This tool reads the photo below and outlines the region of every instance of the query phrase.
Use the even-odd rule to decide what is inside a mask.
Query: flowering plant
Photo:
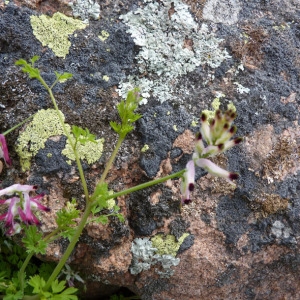
[[[195,184],[195,167],[200,167],[217,176],[221,176],[231,181],[238,178],[237,173],[231,173],[220,168],[208,159],[231,148],[241,142],[241,138],[231,139],[236,132],[236,127],[232,123],[236,116],[235,112],[229,110],[223,114],[218,109],[213,120],[209,121],[204,113],[201,117],[201,128],[197,138],[195,149],[192,159],[188,162],[185,169],[167,176],[115,193],[109,193],[108,185],[105,181],[108,173],[112,166],[119,149],[127,134],[134,129],[134,123],[143,116],[135,112],[141,99],[139,89],[128,92],[127,98],[121,101],[117,106],[120,122],[110,122],[110,126],[118,136],[117,144],[108,161],[104,170],[91,195],[88,190],[87,182],[78,152],[78,146],[87,142],[95,142],[95,136],[85,129],[73,125],[71,133],[66,127],[52,91],[56,83],[62,83],[71,78],[73,74],[55,72],[56,79],[50,87],[41,76],[39,69],[33,66],[39,57],[35,56],[28,62],[22,59],[16,62],[31,79],[37,79],[47,91],[49,95],[69,144],[74,155],[85,198],[85,209],[83,213],[76,208],[76,199],[69,201],[63,209],[56,214],[57,228],[45,237],[39,230],[40,222],[36,214],[37,211],[49,211],[50,209],[39,202],[45,194],[30,195],[37,190],[37,186],[16,184],[0,190],[0,197],[5,197],[0,203],[8,207],[7,212],[0,215],[0,221],[4,222],[7,235],[18,234],[24,228],[24,237],[22,241],[28,255],[20,268],[16,277],[12,278],[5,272],[0,273],[0,292],[4,292],[6,299],[57,299],[74,300],[78,298],[74,295],[78,289],[66,286],[67,281],[73,285],[75,280],[83,282],[83,279],[66,264],[90,216],[93,215],[92,220],[104,223],[109,222],[109,217],[116,216],[121,222],[125,219],[119,212],[119,207],[115,204],[111,209],[111,203],[107,200],[114,199],[120,196],[161,183],[174,178],[182,177],[181,191],[182,195],[182,203],[186,204],[191,201],[190,196]],[[32,256],[38,253],[45,254],[48,243],[61,237],[68,238],[69,244],[65,252],[56,266],[45,279],[39,273],[27,279],[25,271]],[[3,133],[0,137],[0,156],[8,166],[12,163],[9,157],[7,145]],[[110,214],[94,216],[106,208],[110,208]],[[60,274],[66,275],[66,280],[58,281]]]

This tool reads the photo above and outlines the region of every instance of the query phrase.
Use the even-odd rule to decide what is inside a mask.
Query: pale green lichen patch
[[[109,33],[107,31],[103,30],[102,30],[100,35],[98,36],[100,40],[104,42],[109,36]]]
[[[185,239],[187,237],[191,234],[188,233],[184,233],[177,241],[174,235],[168,235],[158,234],[154,236],[151,240],[152,244],[153,247],[157,249],[156,252],[160,255],[171,255],[175,257],[181,245]]]
[[[109,76],[105,75],[101,78],[105,81],[108,82],[109,80]]]
[[[206,114],[208,119],[211,120],[214,118],[216,110],[218,110],[221,104],[220,99],[221,98],[226,96],[223,94],[219,94],[213,101],[211,105],[212,105],[213,110],[204,110],[201,112]],[[230,109],[235,112],[236,112],[236,108],[232,102],[230,102],[227,106],[228,111]]]
[[[17,143],[16,151],[20,157],[20,161],[23,171],[30,169],[30,164],[31,158],[37,154],[39,150],[45,148],[45,143],[49,137],[63,134],[63,129],[60,123],[59,118],[57,112],[53,109],[49,109],[45,110],[41,110],[36,113],[32,121],[28,124],[23,132],[19,136]],[[67,130],[70,130],[70,126],[66,123]],[[64,121],[64,116],[62,112],[60,113]]]
[[[103,151],[103,146],[104,140],[102,137],[101,139],[97,139],[95,143],[89,141],[84,144],[78,144],[76,148],[80,159],[84,160],[84,159],[90,164],[91,164],[97,161],[101,156]],[[68,140],[65,148],[62,152],[62,154],[68,157],[71,161],[75,161],[75,156],[69,142]],[[75,137],[73,140],[74,144],[75,142]]]
[[[57,113],[54,109],[49,109],[45,110],[41,110],[36,113],[32,121],[28,124],[23,132],[18,137],[16,151],[20,158],[21,167],[23,171],[29,170],[31,159],[37,154],[40,149],[44,149],[47,139],[53,136],[64,135],[64,132]],[[96,143],[88,142],[84,145],[78,145],[78,152],[80,159],[85,160],[90,164],[95,162],[102,156],[104,138],[96,140]],[[66,146],[62,153],[68,158],[70,163],[75,159],[74,154],[68,142],[67,142]],[[65,128],[71,136],[71,129],[69,124],[65,124]],[[59,111],[63,120],[65,119],[63,113]],[[52,157],[51,152],[46,157]]]
[[[145,153],[143,152],[146,152],[148,149],[149,151],[149,146],[150,145],[146,144],[142,147],[141,152]]]
[[[68,17],[61,13],[57,12],[51,17],[44,15],[38,16],[31,16],[30,20],[33,31],[33,33],[37,39],[41,42],[43,46],[47,46],[52,49],[56,56],[65,58],[65,56],[69,53],[69,49],[71,45],[70,41],[68,39],[69,35],[73,34],[75,30],[84,29],[87,25],[81,21]]]

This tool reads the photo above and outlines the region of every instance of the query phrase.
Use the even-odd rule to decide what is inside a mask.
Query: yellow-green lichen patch
[[[84,159],[89,163],[87,164],[91,164],[97,161],[101,156],[103,151],[103,147],[104,139],[102,138],[96,140],[96,143],[88,141],[84,145],[82,144],[78,144],[77,147],[77,151],[80,159],[84,160]],[[68,157],[70,161],[66,161],[71,164],[71,161],[75,161],[75,156],[69,142],[68,140],[65,148],[62,152],[62,154]],[[73,142],[75,143],[75,138],[73,138]]]
[[[187,233],[184,233],[177,241],[174,235],[168,235],[158,234],[154,236],[151,240],[153,248],[157,249],[156,253],[160,255],[171,255],[175,257],[181,245],[185,239],[187,237],[191,234]]]
[[[56,56],[65,58],[65,56],[69,53],[69,49],[71,45],[70,41],[68,40],[68,36],[74,33],[75,30],[80,29],[84,29],[87,25],[81,21],[68,17],[61,13],[57,12],[51,17],[44,15],[38,16],[31,16],[30,20],[33,31],[33,33],[37,39],[41,42],[43,46],[47,46],[52,49]]]
[[[212,105],[213,110],[203,110],[202,112],[206,114],[209,120],[212,120],[214,118],[216,110],[218,110],[221,104],[220,99],[221,98],[226,96],[223,94],[219,94],[213,101],[211,105]],[[227,106],[228,111],[230,109],[235,112],[236,110],[236,108],[232,102],[230,102]]]
[[[101,78],[105,81],[108,82],[109,80],[109,76],[105,75]]]
[[[109,37],[109,33],[107,31],[103,30],[102,30],[100,35],[98,36],[101,41],[103,42]]]
[[[143,152],[146,152],[148,149],[149,151],[149,146],[150,145],[146,144],[142,147],[141,152],[145,153]]]
[[[31,158],[37,154],[39,150],[45,148],[45,143],[49,137],[63,134],[63,129],[60,123],[59,118],[57,112],[53,109],[49,109],[45,110],[41,110],[36,113],[32,121],[27,125],[25,130],[18,136],[16,151],[20,158],[21,167],[23,171],[29,170]],[[70,130],[70,126],[66,124],[67,130]],[[64,121],[64,116],[62,112],[60,113]]]

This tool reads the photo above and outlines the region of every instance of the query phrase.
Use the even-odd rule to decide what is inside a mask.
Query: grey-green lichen
[[[45,144],[48,138],[64,134],[57,112],[53,109],[42,110],[37,112],[30,123],[26,127],[24,131],[19,136],[17,142],[16,151],[20,158],[20,163],[23,171],[29,170],[32,157],[33,157],[37,154],[39,150],[45,148]],[[86,159],[88,163],[93,163],[101,157],[103,148],[103,143],[104,139],[97,139],[96,143],[88,142],[85,146],[79,145],[78,149],[79,157],[82,159]],[[74,155],[70,148],[68,142],[62,154],[66,155],[69,160],[75,160]],[[66,130],[71,134],[71,126],[65,123]],[[65,119],[63,113],[59,111],[63,120]]]
[[[174,99],[173,90],[179,77],[193,71],[198,66],[206,64],[213,68],[217,67],[226,59],[230,57],[226,50],[222,50],[218,47],[221,40],[216,38],[213,34],[209,32],[207,25],[203,24],[200,29],[189,12],[187,5],[178,0],[164,0],[160,1],[144,0],[145,6],[120,17],[130,28],[126,31],[131,34],[136,45],[142,47],[136,58],[139,65],[139,70],[140,74],[147,74],[147,78],[138,78],[141,76],[130,76],[120,84],[119,94],[124,96],[128,90],[135,86],[139,86],[142,92],[143,104],[151,94],[157,99],[162,102],[170,99]]]
[[[176,241],[175,236],[171,235],[166,236],[159,234],[155,236],[150,240],[149,238],[136,238],[132,243],[131,251],[133,256],[131,265],[130,270],[131,274],[135,275],[145,270],[149,270],[152,265],[160,264],[163,270],[155,268],[155,271],[163,278],[168,278],[174,274],[174,271],[171,267],[179,265],[180,259],[175,257],[178,251],[180,246],[183,242],[185,238],[190,235],[188,233],[184,233],[179,239],[180,240]]]
[[[75,30],[84,29],[87,25],[81,21],[68,17],[61,13],[57,12],[51,17],[45,15],[37,16],[31,16],[30,20],[33,31],[33,33],[37,39],[41,42],[43,46],[47,46],[52,49],[56,56],[64,58],[69,53],[69,49],[71,45],[70,41],[68,39],[69,35],[73,34]]]
[[[73,16],[76,17],[80,17],[83,21],[84,23],[88,23],[89,18],[91,18],[95,20],[99,19],[100,11],[100,6],[96,1],[92,0],[77,0],[68,4],[71,6],[73,12]]]

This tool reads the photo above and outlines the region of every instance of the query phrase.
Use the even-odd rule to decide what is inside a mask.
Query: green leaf
[[[52,282],[51,286],[53,293],[57,294],[64,290],[65,288],[66,281],[62,281],[58,282],[57,278],[56,280]]]
[[[55,71],[54,72],[56,76],[57,81],[59,81],[61,83],[65,82],[69,79],[73,77],[73,74],[65,72],[66,73],[61,74]]]
[[[29,285],[33,287],[33,293],[38,294],[42,291],[46,283],[45,280],[38,275],[34,275],[36,276],[31,276],[28,282]]]
[[[36,61],[40,58],[40,57],[36,55],[34,56],[30,59],[30,60],[32,67]]]
[[[123,215],[121,214],[116,214],[116,215],[118,218],[120,222],[125,222],[125,219]]]
[[[110,125],[114,131],[124,138],[128,133],[134,129],[134,128],[131,124],[135,122],[143,116],[134,112],[138,107],[138,104],[141,99],[141,97],[139,97],[139,90],[137,87],[136,89],[129,91],[126,99],[121,101],[117,106],[118,113],[121,120],[121,123],[114,122],[110,122]]]
[[[108,223],[108,216],[104,215],[102,215],[98,217],[93,220],[94,221],[105,225],[106,224]]]
[[[34,64],[39,58],[38,56],[34,56],[34,57],[30,59],[30,62],[32,63],[27,63],[27,61],[23,59],[20,59],[15,62],[15,65],[18,65],[23,66],[22,71],[28,74],[30,78],[36,78],[40,80],[41,79],[40,72],[38,68],[34,68]]]
[[[66,207],[57,212],[57,216],[56,221],[58,228],[61,232],[60,235],[71,240],[72,237],[75,232],[76,228],[74,227],[78,224],[74,220],[79,217],[80,213],[80,211],[76,209],[77,203],[76,204],[76,199],[72,199],[72,201],[66,203]]]
[[[90,142],[97,143],[96,138],[96,136],[90,133],[88,129],[84,129],[80,127],[73,125],[72,128],[72,132],[76,140],[76,142],[78,142],[83,145],[84,145],[88,142]]]
[[[43,240],[43,236],[42,233],[38,232],[38,230],[37,226],[32,225],[25,228],[25,236],[22,240],[22,241],[27,249],[26,251],[27,253],[31,253],[33,252],[37,254],[37,253],[46,254],[47,242]]]

